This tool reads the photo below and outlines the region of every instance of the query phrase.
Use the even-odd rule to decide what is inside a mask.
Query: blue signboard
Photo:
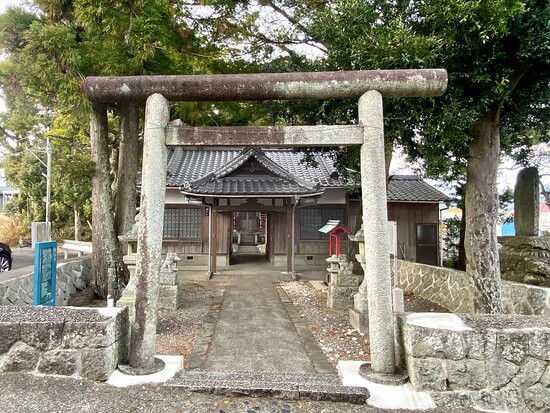
[[[56,290],[56,275],[57,253],[57,242],[53,241],[49,242],[41,242],[35,244],[34,271],[34,290],[33,305],[55,306]]]

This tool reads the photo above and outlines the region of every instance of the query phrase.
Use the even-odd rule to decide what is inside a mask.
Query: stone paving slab
[[[165,384],[169,387],[181,387],[189,390],[229,396],[242,395],[253,397],[272,397],[290,400],[297,400],[303,398],[308,398],[312,400],[342,402],[357,404],[364,404],[369,396],[368,389],[361,387],[343,386],[337,374],[282,373],[250,372],[223,372],[201,371],[196,370],[181,373]]]
[[[0,374],[0,413],[35,413],[52,412],[75,413],[125,413],[129,412],[160,413],[210,413],[214,412],[235,413],[306,413],[319,412],[344,413],[403,412],[403,410],[389,410],[376,408],[366,405],[357,405],[305,399],[295,400],[285,400],[266,397],[253,398],[245,397],[230,397],[201,392],[191,392],[187,389],[157,385],[143,385],[121,388],[73,378],[47,377],[40,377],[27,374]],[[462,409],[449,409],[437,408],[424,413],[458,412],[473,411]]]
[[[326,367],[306,350],[304,342],[281,300],[271,277],[256,273],[246,273],[239,277],[235,277],[227,288],[217,319],[209,347],[200,369],[218,371],[260,371],[283,372],[316,372],[316,366]]]

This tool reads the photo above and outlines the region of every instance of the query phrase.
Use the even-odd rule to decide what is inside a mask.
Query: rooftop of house
[[[357,182],[350,178],[348,174],[343,174],[338,171],[333,158],[330,154],[321,152],[311,153],[311,162],[306,162],[305,155],[292,149],[228,148],[207,148],[193,149],[177,147],[169,150],[167,174],[167,187],[178,188],[189,195],[246,196],[254,195],[265,196],[289,196],[294,195],[309,196],[321,194],[326,188],[346,188],[356,186]],[[394,202],[428,202],[451,201],[449,197],[424,181],[420,177],[412,175],[392,175],[388,187],[388,200]]]

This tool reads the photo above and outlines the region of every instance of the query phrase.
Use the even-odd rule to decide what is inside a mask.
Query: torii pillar
[[[131,342],[130,367],[143,374],[148,374],[160,370],[163,366],[163,362],[154,358],[160,273],[162,245],[166,180],[167,150],[165,142],[165,129],[169,121],[169,102],[160,94],[156,93],[148,97],[146,103],[145,114],[141,195],[140,218],[138,230],[137,247],[135,319],[131,327]]]
[[[367,253],[365,280],[358,295],[356,310],[368,308],[371,348],[371,363],[359,371],[371,380],[395,384],[402,378],[396,374],[389,253],[386,237],[387,208],[384,157],[382,97],[419,97],[440,96],[446,91],[447,73],[442,69],[391,70],[223,75],[88,77],[82,85],[83,92],[93,102],[109,104],[147,101],[142,176],[142,213],[138,234],[136,321],[132,329],[131,365],[136,368],[149,369],[153,366],[154,343],[163,218],[165,183],[166,145],[251,146],[293,147],[338,146],[361,146],[361,167],[363,198],[363,219]],[[334,99],[359,98],[359,125],[338,126],[338,130],[320,126],[251,127],[245,132],[239,127],[167,128],[169,117],[168,99],[172,101],[230,101],[308,99]]]

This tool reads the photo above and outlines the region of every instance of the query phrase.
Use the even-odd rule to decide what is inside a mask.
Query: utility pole
[[[46,175],[45,173],[46,181],[46,203],[45,222],[48,223],[50,222],[50,214],[51,206],[50,208],[51,200],[51,156],[52,152],[50,139],[48,136],[46,139],[46,153],[47,157],[46,166]]]

